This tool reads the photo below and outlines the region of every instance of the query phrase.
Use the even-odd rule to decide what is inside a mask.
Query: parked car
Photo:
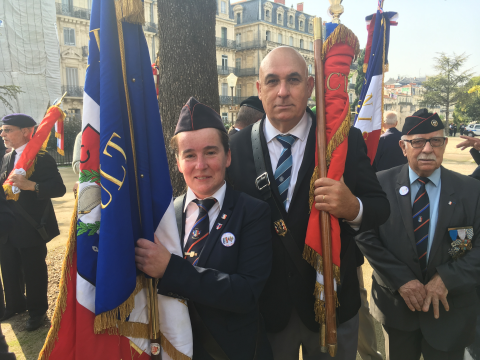
[[[464,134],[471,137],[478,136],[480,136],[480,124],[469,124],[465,129]]]

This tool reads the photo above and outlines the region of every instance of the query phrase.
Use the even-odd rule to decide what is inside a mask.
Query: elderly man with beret
[[[372,314],[383,325],[387,358],[391,360],[419,359],[422,353],[425,360],[463,359],[465,347],[473,342],[475,334],[477,299],[475,288],[480,278],[480,185],[477,180],[446,169],[441,165],[448,140],[445,136],[443,124],[438,115],[422,109],[406,119],[399,144],[408,160],[407,164],[377,173],[378,178],[391,204],[391,215],[387,222],[376,229],[360,235],[357,239],[357,244],[374,269],[372,288]]]
[[[41,151],[36,157],[33,172],[28,179],[20,174],[15,174],[11,177],[14,186],[20,188],[20,194],[17,201],[9,200],[7,204],[14,214],[16,220],[14,228],[8,235],[1,232],[0,237],[0,259],[5,291],[6,310],[1,320],[6,320],[16,314],[28,310],[29,316],[26,329],[32,331],[38,328],[43,324],[48,306],[47,290],[48,286],[48,274],[45,260],[47,253],[46,243],[58,235],[59,230],[52,203],[50,198],[61,197],[65,194],[66,190],[54,159],[45,152]],[[12,114],[4,117],[1,136],[6,146],[12,148],[12,152],[4,155],[0,170],[0,186],[9,176],[31,138],[36,122],[30,116],[22,114]]]

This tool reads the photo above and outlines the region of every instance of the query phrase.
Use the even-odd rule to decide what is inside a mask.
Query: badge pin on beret
[[[221,240],[222,244],[227,247],[231,247],[235,242],[235,236],[231,233],[227,232],[222,235]]]
[[[431,122],[432,126],[437,127],[438,125],[438,124],[437,120],[432,120]]]
[[[404,196],[408,194],[409,190],[410,189],[406,186],[402,186],[399,190],[400,195]]]

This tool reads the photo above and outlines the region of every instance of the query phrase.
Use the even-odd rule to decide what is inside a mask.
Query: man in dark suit
[[[151,276],[161,279],[158,286],[159,294],[187,300],[193,329],[193,359],[200,360],[222,359],[241,360],[269,360],[273,359],[263,323],[259,312],[258,299],[271,270],[272,250],[271,238],[269,229],[270,211],[267,204],[232,189],[225,181],[226,167],[230,166],[231,156],[226,131],[218,114],[210,108],[191,98],[182,110],[171,145],[177,156],[178,169],[183,175],[188,188],[187,193],[175,199],[175,210],[184,257],[173,255],[157,241],[137,240],[136,259],[138,268]]]
[[[264,116],[265,112],[262,103],[258,97],[259,96],[252,96],[241,102],[239,111],[236,118],[235,125],[229,130],[228,134],[230,137],[246,127],[254,123],[259,120]]]
[[[0,188],[0,230],[3,236],[9,234],[13,227],[15,223],[15,218],[13,214],[9,208],[6,201],[4,192]],[[15,354],[8,352],[8,346],[5,339],[0,326],[0,359],[5,360],[15,360],[16,358]],[[3,287],[0,279],[0,314],[3,316],[5,309],[3,294]]]
[[[316,123],[314,114],[307,107],[307,102],[312,92],[314,80],[309,77],[305,60],[297,51],[287,47],[279,47],[270,52],[262,62],[257,89],[266,113],[259,126],[261,146],[272,193],[277,205],[271,204],[272,215],[275,207],[279,208],[286,227],[292,236],[295,247],[289,250],[271,222],[270,229],[273,240],[273,262],[272,271],[261,297],[260,306],[274,354],[275,359],[298,359],[300,345],[302,345],[304,360],[331,358],[328,354],[321,353],[319,343],[319,325],[316,321],[314,312],[316,271],[302,258],[310,210],[309,198],[310,184],[314,169]],[[389,213],[388,202],[376,178],[366,153],[366,146],[359,129],[351,128],[348,139],[348,147],[343,182],[330,179],[320,179],[316,181],[315,199],[321,210],[327,210],[340,219],[341,235],[341,282],[338,286],[337,293],[340,305],[337,309],[338,329],[338,351],[336,359],[355,359],[357,350],[358,312],[360,305],[359,285],[356,268],[361,265],[356,257],[358,250],[353,239],[358,232],[368,230],[386,221]],[[256,185],[257,174],[252,147],[252,125],[231,138],[232,164],[228,170],[228,177],[233,183],[235,189],[261,199],[263,195]],[[289,147],[292,159],[290,182],[283,190],[287,192],[285,199],[281,198],[274,174],[289,138],[293,140]]]
[[[26,329],[30,331],[35,330],[43,324],[48,306],[47,292],[48,284],[48,274],[45,259],[47,252],[46,243],[58,235],[59,231],[51,199],[63,196],[66,190],[53,158],[45,152],[40,152],[36,158],[33,172],[28,179],[19,173],[12,176],[13,184],[21,190],[17,201],[9,200],[8,205],[15,215],[16,221],[15,227],[9,235],[0,234],[0,260],[5,289],[6,310],[2,320],[6,320],[17,313],[21,313],[28,309],[29,315]],[[31,117],[21,114],[12,114],[3,118],[3,130],[1,136],[6,145],[14,150],[4,156],[0,171],[0,186],[4,183],[22,154],[31,136],[35,122]],[[24,294],[26,288],[26,299]]]
[[[378,173],[378,178],[390,201],[391,213],[389,220],[378,228],[360,235],[357,239],[358,245],[374,269],[372,288],[372,312],[375,318],[383,324],[387,356],[389,360],[419,359],[422,353],[425,360],[447,359],[452,360],[462,359],[466,346],[473,342],[475,334],[477,299],[475,288],[480,277],[480,185],[477,180],[446,169],[441,166],[448,138],[444,135],[444,126],[437,114],[428,113],[427,109],[422,109],[406,119],[401,144],[404,153],[408,159],[408,164]]]
[[[373,165],[375,171],[382,171],[401,165],[406,164],[407,160],[402,151],[399,145],[399,143],[401,136],[401,132],[396,129],[397,122],[397,116],[395,112],[386,112],[383,126],[386,130],[385,133],[380,136],[377,151]]]

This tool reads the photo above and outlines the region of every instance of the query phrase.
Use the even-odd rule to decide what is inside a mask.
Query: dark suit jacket
[[[312,331],[319,331],[319,324],[315,321],[314,304],[314,290],[316,275],[315,270],[309,266],[310,274],[307,279],[302,278],[285,249],[271,222],[270,229],[273,241],[273,264],[271,273],[260,300],[261,311],[266,323],[267,331],[278,332],[285,328],[294,307],[305,325]],[[389,212],[388,201],[377,180],[366,153],[366,146],[360,131],[351,127],[348,140],[348,152],[345,166],[344,181],[354,195],[360,198],[363,204],[363,218],[359,232],[368,230],[383,223],[388,218]],[[291,232],[300,252],[304,250],[306,232],[310,213],[309,202],[310,181],[314,170],[315,138],[316,124],[314,115],[308,108],[307,110],[313,120],[307,141],[304,159],[301,165],[288,213],[283,212],[283,217],[287,227]],[[358,233],[340,219],[341,233],[341,283],[338,287],[338,295],[340,306],[337,310],[337,317],[342,324],[356,315],[360,306],[359,286],[356,269],[358,264],[356,256],[358,249],[355,244],[354,237]],[[229,180],[233,182],[234,188],[257,198],[262,198],[255,185],[256,173],[253,157],[251,138],[252,124],[231,138],[232,165],[227,169]],[[264,118],[260,127],[263,152],[269,178],[274,179],[269,153],[263,132]],[[273,194],[281,204],[279,193],[274,181],[270,180]]]
[[[381,171],[389,169],[397,166],[402,165],[407,163],[407,158],[404,156],[399,144],[402,134],[395,128],[389,128],[385,133],[381,135],[379,141],[376,156],[373,165],[375,171]]]
[[[23,216],[16,211],[14,205],[20,206],[39,224],[47,208],[48,214],[45,221],[45,229],[49,237],[48,242],[59,234],[59,230],[51,198],[61,197],[65,194],[66,190],[54,159],[47,152],[42,152],[37,155],[37,159],[34,171],[29,179],[39,184],[39,192],[31,191],[21,191],[17,204],[13,204],[13,200],[7,202],[10,208],[15,215],[16,223],[8,238],[12,245],[18,247],[27,247],[36,246],[46,243],[33,226],[25,220]],[[8,176],[7,169],[12,153],[12,151],[4,156],[0,172],[0,185],[2,185]],[[8,240],[4,237],[0,237],[4,241]]]
[[[270,209],[266,204],[245,194],[237,192],[227,185],[223,206],[200,255],[197,267],[180,257],[173,254],[158,288],[160,294],[188,300],[194,304],[203,322],[217,342],[231,360],[253,360],[258,330],[261,331],[261,341],[257,359],[274,359],[267,339],[263,323],[260,317],[258,301],[271,269],[272,247],[269,228],[270,218]],[[198,335],[194,333],[194,360],[212,360],[196,339]],[[224,246],[221,241],[221,234],[230,233],[235,236],[235,243],[230,247]],[[219,230],[215,228],[218,223],[224,224]],[[181,236],[181,247],[183,250],[183,236]],[[183,214],[183,228],[185,223],[185,214]],[[226,219],[220,218],[223,214],[227,215]]]
[[[8,235],[8,234],[12,229],[16,221],[14,216],[12,212],[8,206],[5,197],[4,190],[3,192],[1,188],[0,191],[0,233],[4,236]]]
[[[480,184],[475,179],[441,168],[441,190],[439,202],[439,212],[425,279],[422,276],[418,258],[413,230],[412,210],[410,193],[404,196],[399,194],[399,189],[403,186],[410,187],[408,164],[378,173],[379,180],[391,203],[391,215],[387,222],[377,229],[360,235],[357,239],[358,245],[374,269],[372,288],[372,300],[371,310],[374,317],[384,325],[405,331],[411,331],[420,328],[427,342],[436,349],[443,351],[459,350],[473,342],[475,331],[477,297],[474,289],[480,278]],[[447,298],[450,309],[447,313],[440,302],[440,319],[434,320],[432,305],[427,313],[410,311],[397,290],[404,284],[416,279],[426,285],[437,271],[448,290]],[[448,228],[462,227],[473,226],[474,238],[474,248],[463,257],[454,262],[448,252],[452,241],[449,235]]]

